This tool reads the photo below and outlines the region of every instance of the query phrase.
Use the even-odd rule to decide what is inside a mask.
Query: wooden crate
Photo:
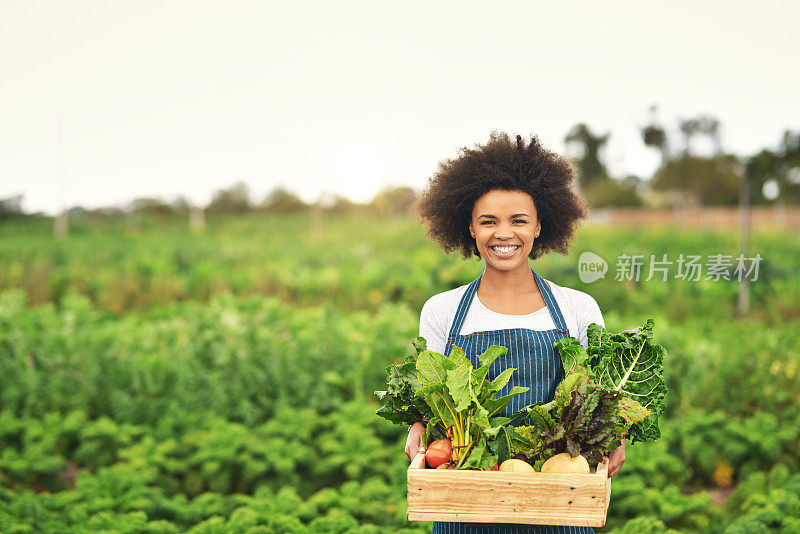
[[[424,454],[418,454],[407,471],[407,516],[410,521],[441,521],[603,527],[605,523],[611,490],[611,481],[608,477],[608,458],[599,464],[595,473],[578,475],[531,472],[514,472],[424,469]]]

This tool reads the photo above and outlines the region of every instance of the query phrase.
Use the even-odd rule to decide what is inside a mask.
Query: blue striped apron
[[[493,379],[507,367],[517,368],[509,382],[498,396],[506,395],[514,385],[529,387],[528,391],[512,398],[503,415],[508,416],[529,405],[539,402],[548,402],[554,398],[556,386],[563,376],[561,358],[552,344],[559,339],[570,335],[559,307],[548,285],[534,270],[534,277],[555,325],[555,330],[537,331],[526,329],[508,329],[477,332],[465,335],[459,335],[468,311],[477,290],[481,277],[471,283],[460,301],[447,341],[445,354],[449,355],[453,345],[461,347],[476,367],[480,365],[477,356],[494,344],[508,347],[508,352],[494,361],[489,370],[488,378]],[[589,527],[440,522],[433,522],[433,534],[593,534],[594,530]]]

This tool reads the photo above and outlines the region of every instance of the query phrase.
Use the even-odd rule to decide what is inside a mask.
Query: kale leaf
[[[381,405],[376,414],[398,425],[410,425],[416,422],[430,420],[433,414],[427,403],[416,395],[416,390],[421,387],[417,374],[417,362],[419,355],[426,351],[426,342],[424,338],[418,337],[411,341],[412,347],[403,362],[386,367],[387,381],[387,390],[374,392]]]
[[[596,463],[620,445],[622,438],[628,436],[631,443],[659,438],[658,417],[664,411],[667,389],[663,376],[663,361],[666,350],[652,341],[653,320],[647,320],[643,326],[618,333],[611,333],[595,323],[588,327],[588,349],[584,349],[576,338],[563,338],[555,343],[563,362],[564,377],[556,387],[555,398],[548,403],[529,406],[527,418],[529,425],[515,428],[516,435],[526,438],[512,441],[514,454],[524,454],[536,466],[554,454],[568,452],[573,456],[583,454],[590,463]]]
[[[627,398],[636,402],[650,414],[643,420],[631,425],[629,433],[631,443],[658,439],[661,434],[658,425],[658,418],[666,408],[666,397],[668,390],[663,375],[663,360],[667,353],[664,347],[653,342],[653,320],[649,319],[640,327],[618,333],[610,333],[598,324],[590,324],[587,333],[589,340],[587,352],[589,357],[589,365],[596,374],[602,386],[619,391]],[[628,401],[626,413],[629,419],[633,414]]]

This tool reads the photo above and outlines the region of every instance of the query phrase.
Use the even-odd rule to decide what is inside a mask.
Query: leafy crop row
[[[418,309],[430,295],[465,283],[479,274],[479,263],[441,254],[408,219],[381,220],[352,218],[326,220],[321,234],[306,231],[306,218],[292,219],[296,234],[275,233],[271,217],[209,218],[207,235],[189,235],[183,221],[141,221],[138,230],[121,221],[106,223],[75,222],[66,241],[54,241],[47,221],[12,222],[0,228],[0,532],[248,532],[429,533],[430,525],[405,521],[405,432],[374,416],[373,390],[383,388],[385,366],[406,353],[406,341],[417,334]],[[676,533],[797,532],[800,453],[800,306],[797,236],[755,234],[750,249],[765,256],[759,280],[751,284],[753,311],[749,319],[734,319],[737,285],[729,282],[614,281],[615,258],[620,254],[737,254],[737,235],[663,230],[612,230],[586,225],[568,257],[548,256],[534,262],[534,268],[555,283],[589,292],[599,303],[609,330],[619,331],[647,316],[656,319],[659,341],[670,352],[664,371],[670,394],[659,442],[629,447],[625,466],[614,480],[608,524],[600,533]],[[577,275],[577,257],[588,250],[610,262],[606,279],[584,285]]]
[[[341,308],[375,310],[387,302],[404,302],[417,311],[431,295],[469,282],[479,274],[482,265],[455,255],[445,256],[426,239],[410,218],[380,219],[345,217],[326,220],[322,233],[311,232],[307,217],[283,216],[277,221],[298,231],[274,233],[276,218],[262,215],[209,220],[207,235],[190,235],[185,219],[164,220],[151,224],[146,234],[134,231],[118,221],[77,221],[67,240],[54,241],[51,226],[17,223],[0,230],[0,289],[15,287],[24,289],[33,303],[60,302],[70,294],[86,295],[97,307],[117,314],[187,300],[205,301],[220,293],[273,296],[285,302],[304,305],[327,303]],[[676,235],[675,229],[613,229],[588,225],[581,228],[569,258],[553,254],[537,260],[535,267],[556,283],[590,292],[604,310],[617,309],[640,317],[649,317],[655,309],[676,320],[703,314],[731,318],[736,310],[737,282],[706,280],[705,272],[699,281],[676,280],[677,268],[674,264],[665,283],[658,276],[648,282],[650,256],[675,262],[680,255],[697,255],[704,259],[713,254],[739,255],[738,234],[685,231]],[[800,268],[795,260],[800,246],[797,235],[762,233],[753,236],[749,256],[762,255],[758,278],[751,286],[754,314],[774,322],[799,316]],[[584,251],[600,255],[609,264],[605,278],[589,284],[578,277],[578,259]],[[639,280],[615,281],[619,255],[640,255],[645,263]]]
[[[402,305],[385,305],[377,313],[343,312],[335,307],[297,308],[270,299],[219,296],[206,303],[177,303],[142,314],[111,315],[82,297],[66,298],[58,309],[51,305],[28,307],[22,291],[0,293],[0,532],[404,532],[424,532],[429,526],[409,523],[404,518],[405,433],[374,416],[375,405],[368,393],[384,383],[383,367],[406,352],[406,341],[416,333],[416,313]],[[781,468],[795,471],[800,463],[800,407],[793,392],[798,390],[796,322],[766,330],[759,321],[740,321],[731,326],[699,318],[687,323],[658,319],[659,337],[671,354],[664,371],[673,394],[662,424],[662,440],[629,448],[627,464],[615,479],[607,532],[702,532],[745,531],[752,524],[793,528],[786,514],[794,509],[791,480],[779,476]],[[717,508],[705,488],[737,486],[727,506]],[[611,329],[630,322],[626,317],[610,312],[606,320]],[[774,471],[772,485],[757,482]],[[739,379],[755,392],[730,385]]]
[[[131,315],[119,319],[97,309],[84,297],[67,298],[59,311],[52,306],[25,307],[25,294],[9,290],[0,296],[0,400],[2,408],[21,415],[41,416],[49,411],[84,410],[91,420],[105,415],[118,422],[164,425],[164,414],[178,413],[186,425],[211,414],[247,424],[264,422],[281,406],[304,406],[324,413],[335,410],[342,399],[365,398],[382,379],[382,366],[405,350],[405,341],[416,328],[416,318],[405,306],[386,305],[376,314],[358,313],[344,315],[334,308],[294,309],[272,300],[256,298],[242,300],[222,296],[208,304],[184,303],[160,309],[147,316]]]

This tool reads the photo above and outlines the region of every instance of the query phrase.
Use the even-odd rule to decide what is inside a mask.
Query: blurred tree
[[[119,219],[127,216],[127,212],[122,208],[117,206],[101,207],[88,210],[78,206],[69,209],[68,213],[69,217],[77,217],[84,216],[94,218],[115,218]]]
[[[331,198],[327,204],[322,206],[323,210],[327,213],[338,215],[351,215],[355,214],[364,215],[369,215],[373,213],[373,208],[371,204],[366,204],[354,202],[344,196],[336,194]]]
[[[593,183],[599,181],[607,181],[610,179],[605,166],[601,161],[600,152],[610,137],[609,133],[600,136],[593,134],[585,124],[581,123],[574,126],[566,136],[565,141],[568,146],[572,145],[580,148],[580,155],[574,158],[579,169],[580,175],[579,180],[582,186],[586,188]]]
[[[94,215],[97,210],[90,210],[83,207],[84,206],[76,205],[78,206],[73,206],[66,210],[65,209],[66,213],[69,218],[81,218]]]
[[[307,205],[295,194],[289,191],[282,186],[278,186],[271,191],[260,205],[259,208],[269,213],[281,213],[296,212],[307,209]]]
[[[240,181],[229,188],[217,190],[207,208],[210,213],[243,213],[251,210],[251,205],[249,197],[249,188],[245,183]]]
[[[174,214],[173,208],[168,204],[162,200],[157,198],[136,198],[130,204],[130,209],[134,212],[138,213],[162,216],[162,217],[169,216]]]
[[[661,157],[661,164],[664,165],[669,158],[667,134],[663,128],[656,124],[649,124],[641,130],[644,143],[647,146],[659,150]]]
[[[378,214],[385,216],[390,216],[407,214],[416,197],[416,192],[410,187],[403,186],[399,187],[389,187],[377,193],[372,202],[372,206]]]
[[[352,214],[358,212],[361,206],[355,203],[343,196],[339,195],[335,195],[332,203],[328,209],[330,212],[338,215],[345,214]]]
[[[722,153],[720,133],[720,123],[718,119],[710,116],[703,116],[698,117],[699,129],[700,132],[705,135],[711,140],[714,152],[714,155],[719,155]]]
[[[627,188],[632,189],[638,193],[639,192],[647,187],[647,183],[639,177],[635,175],[628,175],[623,179],[622,184]]]
[[[694,138],[698,135],[703,135],[708,137],[712,143],[714,155],[717,156],[721,154],[720,124],[718,119],[710,116],[699,116],[692,118],[679,120],[679,127],[684,136],[684,155],[692,155],[692,143]]]
[[[669,160],[666,164],[657,170],[652,179],[653,190],[683,192],[702,204],[719,205],[732,205],[738,203],[740,177],[738,169],[739,163],[736,157],[732,155],[721,155],[708,158],[697,157],[685,154],[681,157]]]
[[[781,159],[781,173],[784,189],[781,198],[788,202],[800,202],[800,131],[796,132],[792,132],[787,130],[783,137],[780,157]]]
[[[745,164],[745,172],[750,182],[750,200],[751,204],[763,204],[773,199],[766,199],[763,194],[764,184],[772,180],[778,181],[778,176],[780,173],[780,159],[776,153],[770,150],[765,148],[758,153],[750,157]]]
[[[0,220],[8,219],[22,216],[23,212],[21,206],[23,195],[16,195],[0,199]]]
[[[170,203],[170,206],[175,214],[186,215],[190,210],[192,205],[187,198],[180,196]]]
[[[778,150],[774,151],[766,148],[749,158],[745,165],[745,171],[750,181],[750,190],[751,204],[778,202],[800,203],[800,132],[792,132],[787,130],[784,134]],[[771,188],[773,194],[769,195]]]
[[[791,162],[795,165],[800,165],[800,131],[794,132],[787,130],[783,133],[782,146],[783,158]]]
[[[684,137],[684,148],[683,153],[685,157],[691,155],[692,145],[692,140],[700,132],[700,122],[695,118],[691,118],[687,119],[679,119],[679,128]]]
[[[661,126],[657,115],[658,105],[652,105],[649,109],[651,117],[648,124],[644,126],[641,130],[643,141],[646,146],[659,150],[661,157],[661,164],[662,166],[669,160],[669,144],[666,130]]]
[[[637,207],[643,205],[643,201],[636,189],[636,184],[628,178],[623,181],[612,179],[594,182],[584,189],[583,194],[591,208],[622,207]]]

